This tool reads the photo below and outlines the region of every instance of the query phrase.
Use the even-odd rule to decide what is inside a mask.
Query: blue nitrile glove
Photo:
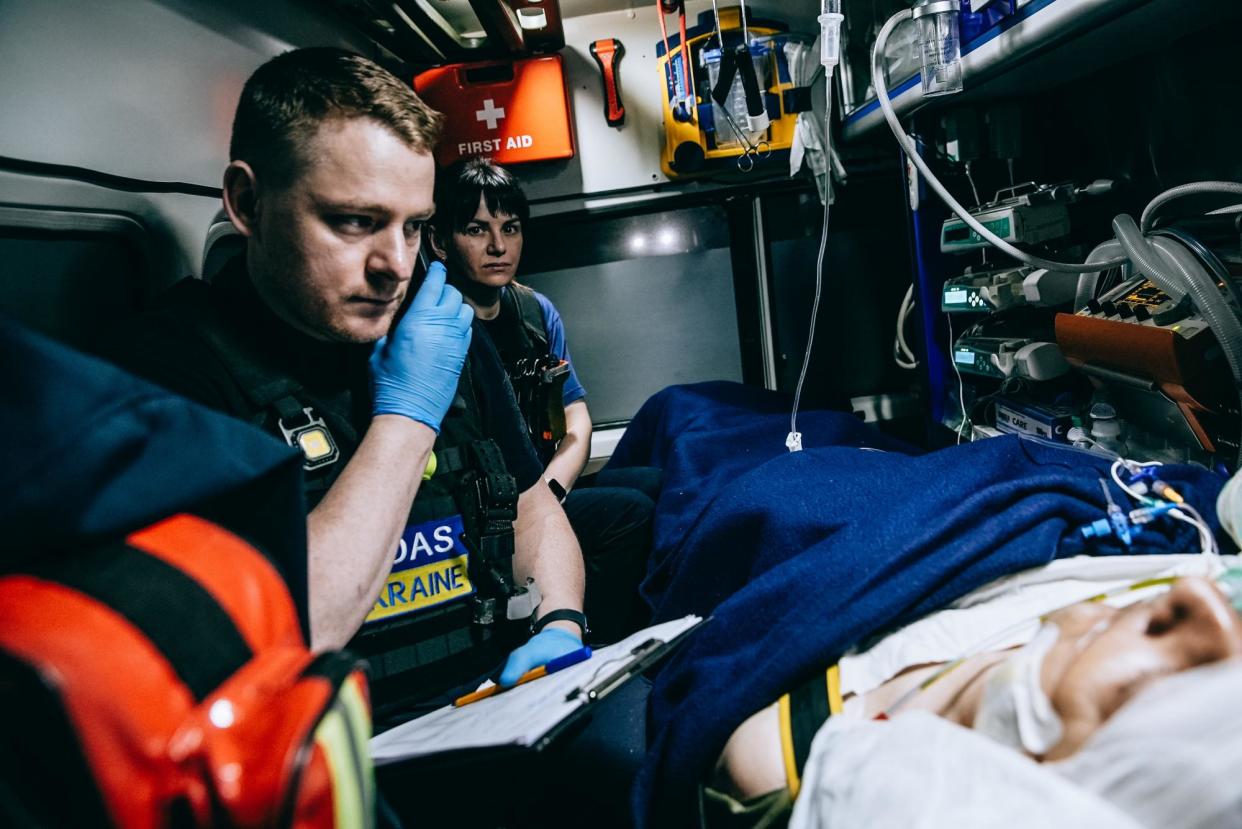
[[[565,630],[556,628],[547,628],[529,639],[526,643],[512,652],[504,665],[497,683],[502,687],[511,687],[528,671],[546,664],[550,661],[565,654],[582,648],[583,644],[581,638]]]
[[[437,431],[456,393],[459,377],[470,342],[474,312],[455,288],[446,285],[446,273],[443,263],[431,264],[423,284],[395,329],[375,344],[370,360],[374,415],[393,414],[406,416]]]

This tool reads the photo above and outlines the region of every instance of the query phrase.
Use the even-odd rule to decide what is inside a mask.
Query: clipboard
[[[646,628],[613,645],[597,649],[590,659],[562,671],[461,708],[445,707],[377,735],[370,742],[371,758],[377,767],[399,764],[404,770],[432,763],[438,768],[503,761],[505,755],[526,755],[543,751],[581,723],[599,703],[667,657],[704,621],[698,616],[689,616]]]

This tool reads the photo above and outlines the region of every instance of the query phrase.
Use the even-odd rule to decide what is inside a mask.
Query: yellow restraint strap
[[[811,743],[820,726],[831,716],[841,713],[843,706],[838,665],[833,665],[826,672],[780,698],[778,705],[781,749],[788,787],[791,797],[796,798],[799,794],[801,773],[809,756]]]

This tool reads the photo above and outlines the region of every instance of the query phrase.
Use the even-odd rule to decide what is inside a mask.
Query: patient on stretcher
[[[1050,771],[1085,756],[1130,706],[1123,704],[1153,677],[1225,660],[1238,652],[1238,622],[1206,583],[1187,582],[1143,609],[1115,612],[1102,605],[1052,612],[1156,575],[1217,577],[1222,563],[1212,552],[1212,509],[1223,481],[1207,469],[1170,463],[1158,474],[1206,519],[1206,526],[1154,519],[1131,541],[1083,535],[1116,501],[1122,510],[1139,508],[1127,491],[1135,474],[1112,459],[1009,436],[927,453],[896,445],[844,415],[818,411],[803,452],[785,452],[771,437],[788,431],[787,409],[733,387],[716,385],[667,389],[644,406],[614,456],[614,463],[660,464],[669,482],[658,509],[656,553],[644,590],[660,620],[690,613],[713,617],[656,675],[648,711],[649,749],[632,798],[640,826],[681,829],[706,814],[712,826],[773,826],[806,808],[826,791],[851,795],[814,775],[809,783],[799,777],[849,754],[855,765],[840,778],[857,792],[874,786],[883,804],[922,803],[909,792],[950,766],[913,739],[903,746],[924,764],[898,786],[893,781],[902,753],[883,766],[853,746],[901,742],[916,728],[989,755],[984,762],[960,762],[958,776],[969,782],[994,769],[1020,767],[1043,784],[1059,783],[1117,813],[1117,808]],[[922,816],[857,813],[845,820],[838,800],[825,826],[1017,826],[994,813],[1013,799],[1008,793],[977,788],[961,799],[986,818],[977,823],[945,821],[943,796],[934,822]],[[1016,577],[1043,589],[1063,580],[1038,606],[1030,603],[1031,586],[999,600],[998,586]],[[1085,825],[1080,818],[1057,824],[1034,803],[1032,826]],[[1172,568],[1169,554],[1202,567],[1167,573],[1149,567]],[[905,695],[963,656],[971,656],[918,693]],[[821,737],[833,747],[825,763],[811,748]],[[1093,577],[1074,570],[1083,562],[1105,569]],[[1023,621],[1021,635],[997,636]],[[1006,620],[996,607],[1016,607]],[[1039,634],[1044,615],[1056,621]]]
[[[803,779],[815,732],[832,717],[837,728],[892,718],[893,724],[912,711],[927,712],[988,737],[1035,760],[1054,764],[1079,752],[1114,714],[1151,684],[1171,675],[1242,656],[1242,619],[1211,578],[1221,570],[1214,557],[1160,556],[1134,562],[1133,576],[1171,581],[1143,591],[1120,590],[1111,602],[1081,601],[1052,609],[1067,599],[1112,589],[1128,565],[1116,560],[1069,560],[1007,579],[1008,589],[983,588],[989,602],[967,598],[885,638],[864,651],[854,652],[743,722],[727,742],[710,785],[704,789],[704,811],[710,825],[770,825],[767,821],[784,819],[801,789],[821,782]]]

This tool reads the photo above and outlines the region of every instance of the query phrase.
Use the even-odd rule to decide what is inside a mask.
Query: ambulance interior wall
[[[225,164],[233,110],[245,78],[266,59],[295,46],[334,44],[374,55],[373,45],[343,35],[338,25],[307,4],[289,0],[213,0],[60,0],[56,3],[0,0],[0,55],[4,55],[0,91],[0,157],[81,168],[88,172],[51,175],[14,172],[0,159],[0,184],[4,203],[120,211],[137,217],[149,231],[150,275],[159,284],[199,271],[207,229],[220,204],[211,194],[151,193],[141,182],[175,183],[167,189],[178,190],[177,182],[218,189]],[[20,289],[21,277],[11,272],[18,264],[2,262],[5,293]],[[94,172],[138,180],[123,187],[94,185]]]

